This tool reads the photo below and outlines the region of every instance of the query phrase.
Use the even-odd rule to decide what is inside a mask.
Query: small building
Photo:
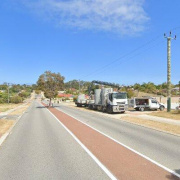
[[[74,95],[71,94],[59,93],[57,97],[60,101],[69,101],[73,102]]]

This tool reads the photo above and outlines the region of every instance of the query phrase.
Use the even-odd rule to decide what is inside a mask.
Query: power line
[[[164,40],[162,41],[157,44],[156,44],[153,46],[149,48],[145,48],[147,49],[143,50],[143,53],[142,51],[132,56],[127,59],[125,60],[127,61],[120,61],[120,65],[121,64],[125,62],[127,62],[133,59],[133,58],[138,56],[139,55],[140,55],[145,52],[155,47],[156,47],[164,42]],[[93,73],[90,75],[95,75],[100,74],[106,71],[107,69],[110,65],[109,66],[102,68],[105,69],[99,72]],[[111,64],[112,66],[112,63]]]
[[[130,52],[125,54],[119,58],[116,59],[105,65],[101,67],[100,67],[94,71],[93,71],[90,73],[80,78],[81,79],[89,76],[98,74],[104,72],[107,68],[108,67],[117,62],[127,57],[137,51],[144,48],[146,46],[152,43],[157,41],[158,39],[162,37],[162,35],[159,35],[149,41],[145,43],[137,48],[136,48]],[[142,54],[142,52],[139,53],[134,56],[129,58],[128,61],[134,57],[140,54]],[[173,28],[171,29],[174,30],[180,29],[180,26]],[[142,51],[144,52],[148,50],[149,49],[151,48],[149,48],[145,50]],[[101,70],[104,69],[103,71],[99,72],[97,72]],[[127,60],[126,61],[127,63]]]
[[[97,69],[91,73],[90,73],[87,75],[82,77],[81,79],[89,76],[95,73],[100,70],[108,67],[114,63],[132,54],[140,49],[144,48],[146,46],[151,43],[156,41],[156,40],[160,38],[160,35],[155,38],[142,45],[128,53],[124,55],[119,58],[118,58],[107,64],[102,67],[101,67]]]

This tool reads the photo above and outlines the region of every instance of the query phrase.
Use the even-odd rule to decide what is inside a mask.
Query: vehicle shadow
[[[172,174],[171,175],[167,175],[166,178],[170,180],[180,180],[180,178]],[[177,170],[173,171],[176,172],[178,174],[179,174],[180,177],[180,168],[179,170],[178,168]]]

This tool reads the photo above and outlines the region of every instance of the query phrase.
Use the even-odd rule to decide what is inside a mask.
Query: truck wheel
[[[108,113],[111,114],[112,114],[112,110],[111,107],[108,107],[107,110]]]
[[[160,111],[162,111],[166,108],[164,106],[160,106]]]
[[[142,107],[141,106],[140,111],[144,111],[144,107]]]

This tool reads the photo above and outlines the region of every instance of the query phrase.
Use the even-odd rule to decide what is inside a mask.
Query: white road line
[[[2,144],[9,134],[10,133],[5,133],[0,139],[0,147]]]
[[[50,114],[61,124],[64,128],[76,141],[88,154],[98,165],[109,177],[109,178],[113,180],[117,180],[117,179],[104,165],[95,157],[83,143],[69,130],[56,116],[47,109]]]
[[[135,150],[124,144],[120,142],[115,139],[114,139],[108,135],[107,135],[104,133],[85,123],[75,117],[74,117],[71,115],[70,115],[63,111],[58,109],[60,111],[75,119],[80,122],[96,131],[112,140],[117,143],[133,152],[146,159],[154,164],[155,164],[163,169],[176,176],[180,178],[180,174],[179,174],[168,168],[159,163],[148,157]]]

